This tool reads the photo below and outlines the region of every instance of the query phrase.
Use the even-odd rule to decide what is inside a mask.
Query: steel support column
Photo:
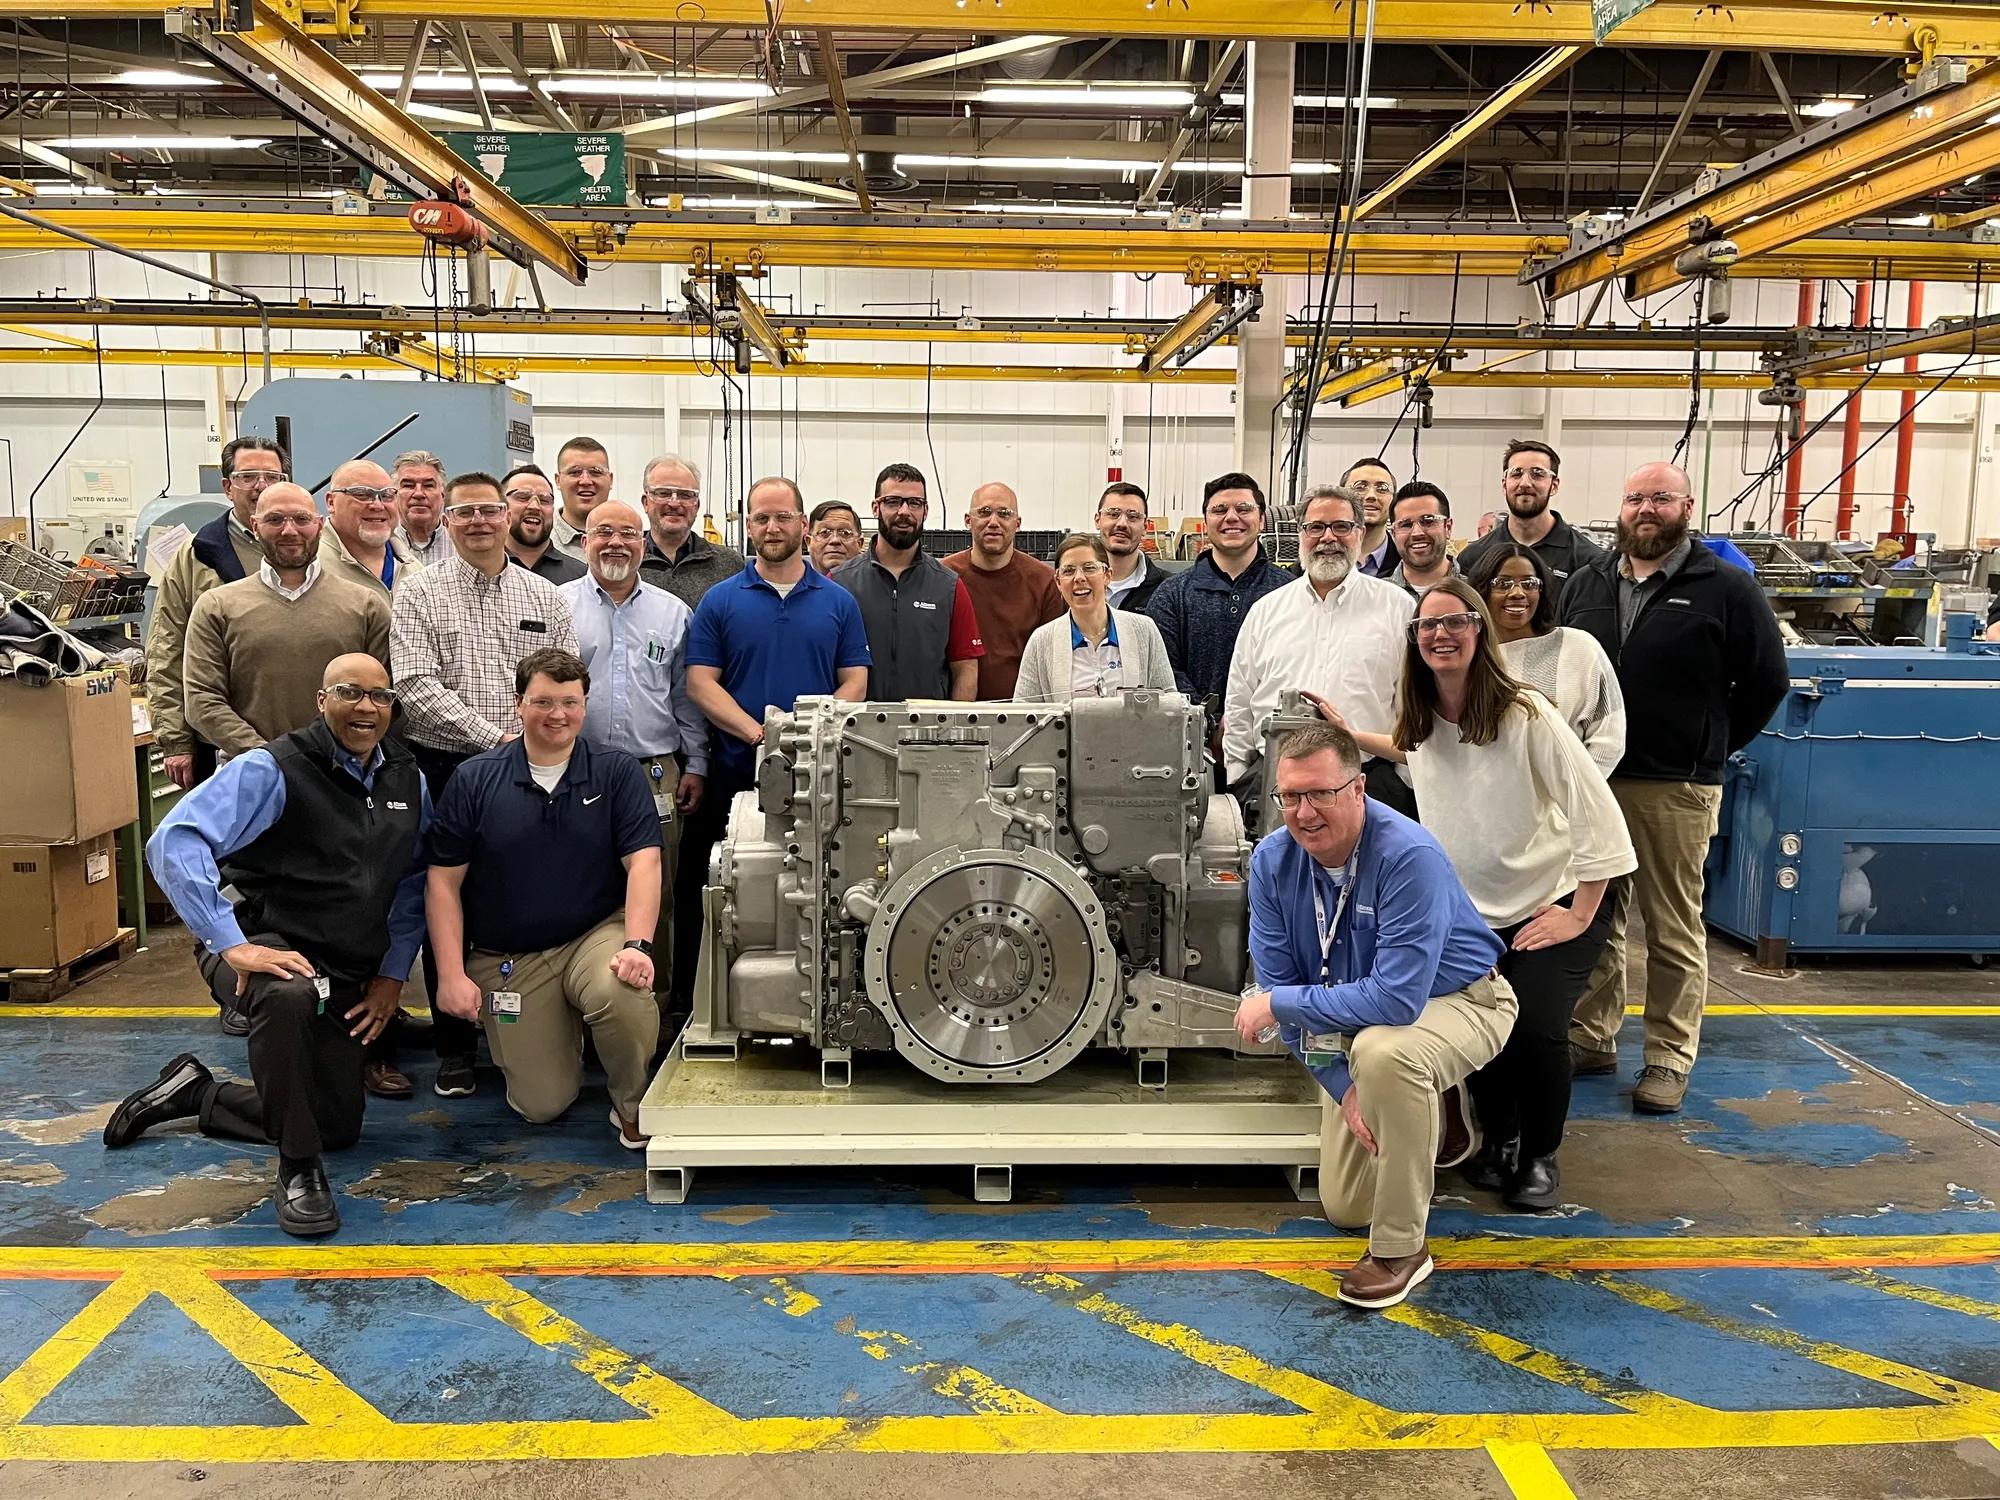
[[[1786,464],[1781,533],[1788,536],[1797,536],[1800,522],[1806,421],[1805,402],[1793,407],[1788,437],[1789,450]],[[1813,324],[1818,295],[1818,282],[1803,279],[1799,284],[1796,322],[1799,329],[1809,329]]]
[[[1246,69],[1244,202],[1250,220],[1285,220],[1290,214],[1295,48],[1291,42],[1259,42],[1251,44]],[[1283,278],[1264,277],[1267,315],[1244,325],[1238,332],[1233,455],[1235,468],[1260,479],[1268,492],[1275,492],[1280,478],[1275,469],[1277,411],[1282,398],[1285,372],[1287,284]]]
[[[1901,533],[1908,530],[1911,499],[1910,488],[1914,442],[1914,413],[1917,397],[1913,390],[1901,392],[1897,433],[1893,490],[1888,531]],[[1905,325],[1913,332],[1921,326],[1925,295],[1925,283],[1919,281],[1908,284]],[[1920,363],[1916,356],[1905,357],[1903,368],[1906,374],[1916,374]]]
[[[1857,392],[1849,402],[1844,413],[1842,454],[1834,534],[1836,541],[1851,536],[1856,505],[1857,480],[1856,467],[1860,451],[1864,394]],[[1864,335],[1868,330],[1872,314],[1873,283],[1863,279],[1857,283],[1853,307],[1852,326]]]

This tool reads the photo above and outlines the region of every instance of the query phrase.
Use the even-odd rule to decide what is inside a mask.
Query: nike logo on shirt
[[[595,797],[586,797],[582,799],[582,805],[588,806],[601,799],[603,795],[602,793]]]

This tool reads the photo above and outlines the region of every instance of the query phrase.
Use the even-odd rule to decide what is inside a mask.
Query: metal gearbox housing
[[[860,704],[805,698],[793,713],[770,713],[755,791],[738,796],[711,865],[695,1011],[683,1041],[685,1057],[730,1056],[744,1039],[788,1037],[820,1049],[836,1084],[855,1054],[895,1052],[931,1077],[956,1084],[1029,1083],[1051,1076],[1091,1047],[1137,1053],[1142,1080],[1163,1084],[1171,1049],[1266,1050],[1241,1046],[1231,1020],[1247,968],[1247,871],[1250,849],[1236,802],[1211,793],[1200,709],[1179,694],[1148,692],[1068,704]]]

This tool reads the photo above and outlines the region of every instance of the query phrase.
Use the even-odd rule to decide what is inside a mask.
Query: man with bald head
[[[975,489],[966,518],[972,546],[940,560],[964,580],[979,627],[985,654],[978,659],[977,698],[1006,701],[1014,695],[1024,644],[1036,628],[1066,613],[1052,568],[1016,549],[1014,540],[1022,524],[1020,502],[1010,486],[993,480]]]
[[[406,542],[395,534],[398,522],[398,486],[387,470],[371,460],[354,460],[337,467],[327,488],[327,523],[320,536],[321,563],[329,572],[378,589],[386,598],[392,596],[402,583],[415,576],[422,567]]]
[[[191,1054],[180,1054],[121,1104],[103,1131],[106,1147],[125,1147],[154,1125],[191,1117],[205,1136],[277,1146],[277,1219],[284,1231],[304,1238],[330,1234],[340,1225],[321,1155],[357,1140],[365,1107],[363,1050],[391,1021],[423,934],[425,869],[419,855],[431,808],[417,764],[399,739],[386,737],[397,700],[385,667],[370,654],[347,654],[325,666],[315,722],[235,758],[179,802],[149,839],[146,856],[155,877],[200,945],[198,964],[218,1004],[248,1015],[251,1085],[219,1081]]]
[[[708,768],[708,723],[687,694],[686,643],[692,612],[681,599],[639,576],[647,536],[645,519],[627,503],[606,500],[590,512],[581,533],[589,575],[560,586],[574,620],[580,656],[590,673],[583,736],[593,747],[631,756],[639,763],[659,819],[662,848],[662,902],[655,937],[655,994],[666,998],[671,992],[673,890],[683,823],[701,805]]]
[[[1609,780],[1638,854],[1637,872],[1614,885],[1611,937],[1572,1018],[1570,1034],[1577,1075],[1616,1073],[1616,1040],[1626,1001],[1625,923],[1635,900],[1644,918],[1647,951],[1643,1057],[1633,1097],[1636,1111],[1665,1114],[1680,1109],[1696,1054],[1707,985],[1706,939],[1702,921],[1703,861],[1716,826],[1724,764],[1762,730],[1788,689],[1788,665],[1775,617],[1751,574],[1725,564],[1690,531],[1694,504],[1687,475],[1668,462],[1641,465],[1626,481],[1619,511],[1616,553],[1578,566],[1561,596],[1561,623],[1591,633],[1614,663],[1627,708],[1626,752]]]

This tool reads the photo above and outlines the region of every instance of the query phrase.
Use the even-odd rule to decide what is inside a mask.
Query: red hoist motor
[[[487,231],[473,216],[463,201],[466,191],[463,182],[454,182],[452,196],[412,203],[408,213],[408,221],[412,229],[425,238],[446,246],[471,250],[484,246]]]

